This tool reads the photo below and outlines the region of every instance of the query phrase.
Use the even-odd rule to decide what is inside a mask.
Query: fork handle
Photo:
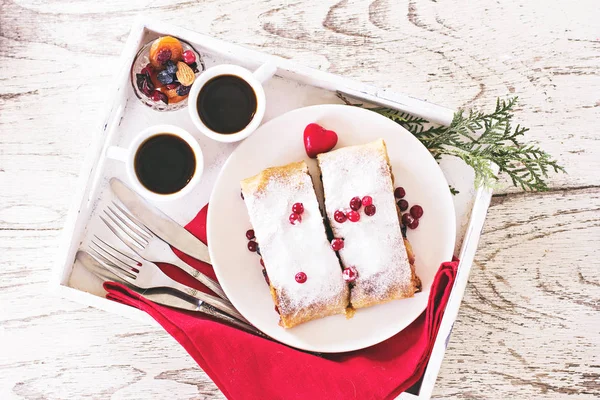
[[[210,315],[214,317],[246,331],[263,337],[267,337],[266,335],[253,326],[237,319],[229,315],[206,303],[202,303],[198,308],[198,310],[206,314]]]
[[[225,300],[229,301],[225,293],[221,287],[217,282],[191,266],[182,260],[174,254],[167,262],[170,264],[174,265],[193,277],[195,279],[201,283],[216,294],[221,298]]]
[[[249,323],[233,306],[228,300],[224,300],[218,297],[210,295],[193,288],[186,286],[167,277],[169,281],[167,286],[180,291],[208,304],[229,315],[249,324]]]

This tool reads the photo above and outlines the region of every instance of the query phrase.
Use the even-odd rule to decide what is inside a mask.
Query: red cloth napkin
[[[458,259],[441,265],[433,283],[426,311],[408,327],[393,337],[377,345],[357,351],[320,357],[250,334],[205,317],[201,314],[176,310],[152,303],[122,285],[112,282],[105,283],[107,298],[136,307],[150,314],[171,335],[176,339],[211,378],[228,399],[329,399],[392,399],[418,382],[424,373],[456,274]],[[206,244],[206,206],[186,228]],[[175,267],[162,265],[163,270],[174,278],[199,289],[204,288]],[[214,277],[211,267],[188,256],[177,253],[181,258],[208,275]]]

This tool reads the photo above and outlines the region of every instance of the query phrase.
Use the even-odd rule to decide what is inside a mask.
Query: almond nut
[[[181,85],[188,86],[192,85],[195,79],[195,75],[193,71],[190,66],[183,62],[179,61],[177,64],[178,69],[176,73],[177,78]]]

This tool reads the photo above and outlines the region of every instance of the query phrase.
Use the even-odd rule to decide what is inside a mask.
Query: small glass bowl
[[[186,108],[188,103],[187,98],[176,103],[165,104],[165,103],[161,101],[155,102],[138,89],[136,82],[136,74],[139,74],[144,67],[149,63],[149,52],[154,40],[152,40],[141,48],[136,55],[130,71],[130,81],[134,92],[137,97],[142,103],[156,111],[174,111]],[[205,70],[205,64],[200,54],[192,45],[185,41],[177,38],[181,43],[184,51],[190,50],[193,51],[196,56],[197,70],[196,77]]]

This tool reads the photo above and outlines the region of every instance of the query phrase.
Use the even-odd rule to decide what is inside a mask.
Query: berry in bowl
[[[201,56],[190,44],[182,40],[169,36],[162,36],[142,47],[138,52],[131,69],[131,81],[134,92],[139,99],[146,105],[157,111],[172,111],[181,109],[187,106],[187,98],[191,87],[197,75],[205,69]]]

